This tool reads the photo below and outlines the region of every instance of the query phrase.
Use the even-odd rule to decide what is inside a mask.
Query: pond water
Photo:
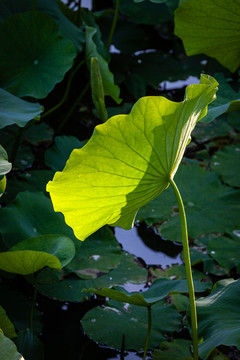
[[[124,250],[140,258],[144,261],[146,265],[160,265],[164,270],[167,266],[171,266],[173,264],[183,264],[180,255],[182,250],[182,246],[174,243],[170,241],[164,240],[158,235],[154,231],[152,228],[142,226],[140,227],[134,227],[130,230],[124,230],[118,227],[115,228],[115,235],[118,241],[122,246]]]

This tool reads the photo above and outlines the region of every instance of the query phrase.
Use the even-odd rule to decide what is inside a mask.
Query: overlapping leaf
[[[205,360],[213,348],[219,345],[235,346],[240,347],[240,339],[239,335],[240,327],[239,303],[240,295],[240,291],[239,280],[234,281],[233,279],[224,279],[226,280],[219,281],[212,292],[208,297],[202,298],[196,301],[197,306],[199,333],[199,337],[203,337],[204,341],[199,346],[199,355]]]
[[[17,351],[17,348],[15,344],[9,339],[0,332],[0,340],[1,358],[3,360],[24,360],[23,356]]]
[[[186,97],[184,101],[179,103],[172,102],[162,97],[144,97],[137,102],[129,115],[120,115],[113,117],[103,125],[97,126],[91,139],[82,149],[73,151],[63,172],[55,174],[53,181],[49,183],[47,189],[50,193],[55,210],[64,212],[66,222],[73,228],[77,237],[82,240],[101,227],[106,224],[131,229],[135,216],[140,207],[156,197],[169,186],[169,178],[173,178],[176,172],[190,138],[191,133],[196,123],[207,113],[207,105],[214,100],[217,89],[217,81],[207,75],[202,75],[200,85],[190,85],[186,91]]]
[[[240,63],[240,2],[233,0],[228,0],[227,5],[224,0],[213,1],[203,0],[181,0],[178,8],[175,12],[175,34],[183,40],[184,45],[187,55],[193,55],[202,53],[215,58],[224,66],[233,72],[239,67]]]

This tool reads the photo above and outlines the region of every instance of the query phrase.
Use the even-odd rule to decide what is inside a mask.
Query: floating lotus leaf
[[[240,143],[231,145],[225,147],[221,150],[215,153],[212,158],[211,165],[212,170],[218,173],[221,177],[224,182],[231,186],[240,187],[240,177],[236,175],[240,172]]]
[[[147,333],[148,321],[148,316],[147,309],[140,306],[122,304],[113,300],[108,302],[105,306],[96,308],[88,312],[82,319],[82,325],[86,333],[93,339],[99,343],[107,345],[114,348],[121,349],[123,335],[125,335],[125,349],[143,350]],[[181,316],[172,305],[167,305],[162,301],[152,307],[152,321],[151,334],[149,344],[149,348],[159,346],[162,341],[166,340],[166,335],[172,335],[174,331],[180,330],[181,326]]]
[[[193,55],[203,53],[218,60],[223,65],[233,72],[239,67],[240,63],[240,2],[233,0],[228,0],[227,5],[225,0],[212,1],[204,0],[181,0],[179,6],[175,12],[175,34],[183,40],[184,45],[187,55]]]
[[[71,68],[76,53],[71,41],[63,37],[59,32],[58,27],[54,20],[47,14],[40,12],[28,12],[19,14],[12,16],[0,24],[0,44],[1,48],[0,69],[0,86],[11,93],[20,97],[27,96],[31,96],[40,99],[46,97],[56,84],[62,80],[66,72]]]
[[[200,84],[187,86],[185,101],[177,103],[162,97],[144,97],[137,102],[129,115],[116,115],[102,125],[96,127],[93,135],[89,141],[82,149],[73,151],[63,171],[55,174],[53,181],[48,183],[47,189],[50,193],[55,211],[60,211],[64,213],[66,222],[74,229],[75,234],[79,239],[83,240],[105,224],[130,229],[133,225],[136,212],[144,205],[159,195],[169,186],[169,179],[173,178],[181,161],[192,131],[197,122],[207,113],[207,105],[214,100],[217,89],[217,81],[207,75],[202,75]]]
[[[191,348],[191,343],[193,343],[189,340],[181,339],[177,339],[170,342],[164,342],[160,345],[160,349],[158,349],[154,350],[152,359],[155,360],[190,360],[192,359],[192,355],[190,350]]]

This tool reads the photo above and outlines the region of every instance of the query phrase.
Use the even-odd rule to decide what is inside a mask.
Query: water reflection
[[[147,265],[161,265],[163,269],[173,264],[182,264],[182,261],[180,257],[180,254],[182,250],[182,246],[166,240],[161,239],[159,235],[155,234],[154,230],[151,228],[147,228],[144,226],[135,227],[130,230],[124,230],[118,227],[115,227],[115,235],[118,241],[122,246],[123,250],[127,251],[132,254],[143,259]]]

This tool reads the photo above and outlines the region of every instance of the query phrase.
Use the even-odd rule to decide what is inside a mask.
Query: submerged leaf
[[[137,210],[156,197],[169,186],[169,178],[173,178],[181,161],[192,131],[197,122],[207,113],[207,105],[214,100],[218,84],[215,79],[207,75],[202,75],[200,84],[187,86],[185,101],[177,103],[162,97],[144,97],[137,102],[129,115],[116,115],[102,125],[97,126],[92,137],[82,149],[73,151],[63,171],[55,174],[53,181],[48,183],[47,189],[50,193],[54,206],[55,211],[60,211],[64,213],[66,222],[74,229],[75,234],[79,239],[83,240],[99,228],[106,224],[117,226],[127,229],[131,229]]]
[[[240,2],[233,0],[228,0],[228,3],[224,0],[213,1],[205,0],[181,0],[179,6],[175,12],[175,34],[183,40],[184,45],[187,55],[193,55],[203,53],[216,59],[224,66],[233,72],[239,67],[240,63]]]

